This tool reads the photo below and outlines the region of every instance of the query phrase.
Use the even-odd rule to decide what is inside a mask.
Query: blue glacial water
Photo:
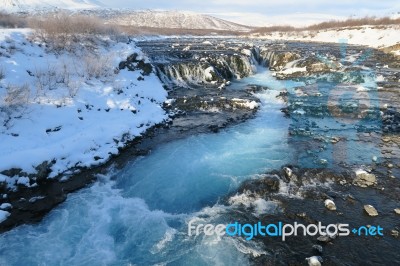
[[[109,175],[99,177],[99,181],[93,185],[69,196],[67,200],[45,217],[41,223],[34,225],[23,225],[0,236],[0,265],[211,265],[246,265],[250,256],[255,256],[264,252],[254,243],[243,243],[240,239],[226,238],[220,239],[190,238],[187,234],[187,221],[194,218],[206,221],[222,221],[226,206],[220,205],[218,200],[239,186],[241,181],[254,177],[258,174],[277,168],[290,161],[290,149],[287,143],[289,120],[284,117],[280,110],[283,104],[276,97],[280,90],[297,85],[291,81],[281,82],[272,77],[268,71],[260,71],[257,75],[233,83],[230,89],[242,89],[247,83],[267,86],[272,89],[257,94],[263,104],[255,118],[224,130],[216,134],[201,134],[164,144],[152,151],[150,155],[133,160],[120,170],[111,170]]]

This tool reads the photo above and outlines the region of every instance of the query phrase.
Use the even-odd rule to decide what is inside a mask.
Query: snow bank
[[[337,42],[344,40],[349,44],[370,46],[374,48],[381,48],[391,46],[400,43],[400,25],[390,25],[388,26],[373,26],[351,27],[336,29],[332,29],[316,31],[283,32],[275,32],[264,35],[253,35],[254,38],[266,38],[276,40],[295,40],[302,41],[325,42]]]
[[[0,223],[1,223],[7,219],[10,214],[10,213],[6,211],[0,210]]]
[[[111,42],[111,46],[102,48],[98,57],[91,56],[92,63],[83,57],[65,53],[60,55],[48,52],[39,44],[28,40],[29,30],[0,30],[0,64],[5,76],[0,82],[0,104],[4,104],[6,93],[6,87],[13,86],[20,87],[25,86],[29,88],[29,101],[17,112],[13,112],[11,121],[4,123],[6,116],[4,112],[0,112],[0,160],[0,172],[13,168],[20,168],[28,174],[36,172],[35,167],[45,161],[53,161],[51,177],[54,177],[72,167],[78,166],[87,167],[103,163],[128,141],[141,134],[150,127],[163,121],[167,116],[161,106],[166,99],[167,94],[157,77],[152,73],[148,76],[142,76],[141,71],[118,70],[118,63],[134,52],[141,54],[140,50],[133,45]],[[52,78],[48,73],[62,74],[69,81],[55,82],[51,88],[38,77]],[[87,74],[87,69],[96,68],[104,64],[106,75],[96,77]],[[30,180],[25,179],[7,178],[5,181],[12,185],[16,183],[29,186]]]

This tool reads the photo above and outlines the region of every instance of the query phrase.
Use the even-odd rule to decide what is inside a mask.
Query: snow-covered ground
[[[96,12],[101,16],[109,16],[108,21],[115,24],[130,26],[141,27],[167,28],[182,29],[202,29],[217,30],[240,31],[249,31],[251,27],[246,26],[235,23],[212,16],[186,11],[168,11],[146,10],[141,11],[123,10],[108,10],[109,14],[107,15],[107,10],[97,10]]]
[[[8,12],[15,12],[39,10],[45,10],[66,9],[88,9],[101,7],[102,5],[101,3],[95,0],[2,0],[2,4],[0,10],[4,10]]]
[[[13,168],[20,168],[27,173],[36,173],[35,167],[45,161],[52,162],[50,177],[54,177],[75,166],[93,166],[104,162],[113,154],[118,153],[118,148],[123,146],[126,141],[131,140],[153,125],[162,122],[166,117],[161,105],[166,99],[167,94],[156,75],[152,73],[148,76],[142,76],[141,71],[118,70],[118,64],[136,51],[142,57],[140,50],[132,44],[120,43],[108,40],[109,46],[101,46],[99,55],[77,55],[66,52],[59,54],[45,50],[44,45],[36,41],[31,41],[29,29],[15,30],[1,29],[0,34],[0,74],[0,116],[0,172]],[[10,188],[18,184],[29,186],[35,182],[26,177],[10,177],[0,174],[0,182],[6,182]]]
[[[352,27],[314,31],[279,32],[274,32],[266,34],[255,34],[251,36],[255,38],[263,38],[275,40],[295,40],[302,41],[325,42],[339,42],[344,41],[348,43],[348,44],[363,45],[369,46],[375,48],[380,48],[389,47],[400,43],[400,25],[390,25],[386,26],[372,26]]]

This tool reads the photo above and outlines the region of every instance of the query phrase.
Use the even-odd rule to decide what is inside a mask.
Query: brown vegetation
[[[4,13],[5,12],[0,12],[0,27],[7,28],[19,28],[26,27],[27,25],[26,19],[23,18],[17,15]]]
[[[130,36],[141,35],[191,35],[195,36],[216,35],[241,35],[244,33],[242,32],[223,30],[201,29],[192,29],[170,28],[165,28],[145,27],[121,26],[117,26],[120,31],[125,33]]]
[[[302,31],[316,31],[329,29],[349,27],[357,27],[367,25],[377,26],[396,25],[400,25],[400,18],[394,19],[387,17],[380,18],[372,17],[366,17],[362,18],[356,19],[351,18],[343,21],[333,20],[316,24],[311,25],[306,27],[279,26],[264,27],[255,29],[250,33],[266,33],[279,32]]]
[[[37,37],[47,44],[53,49],[57,51],[63,50],[72,51],[82,47],[94,50],[97,48],[97,43],[99,40],[98,36],[108,36],[113,37],[119,34],[116,28],[112,26],[104,24],[102,20],[98,18],[90,16],[76,15],[71,15],[64,13],[54,15],[39,19],[33,19],[30,21],[30,25],[35,31]]]

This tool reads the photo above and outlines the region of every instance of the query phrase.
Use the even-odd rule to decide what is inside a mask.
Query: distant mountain
[[[1,3],[0,9],[9,12],[19,12],[40,11],[44,11],[46,10],[51,11],[59,9],[66,9],[70,10],[99,8],[103,6],[100,1],[92,0],[2,0],[2,5]]]
[[[128,26],[143,27],[162,28],[185,29],[204,29],[217,30],[240,31],[248,31],[251,27],[235,23],[208,15],[191,12],[173,11],[156,11],[152,10],[140,11],[120,11],[114,10],[107,14],[103,13],[103,16],[106,16],[106,19],[112,23]],[[98,10],[94,12],[105,12],[102,10]]]
[[[157,28],[182,29],[192,29],[196,30],[200,29],[213,30],[238,31],[249,31],[252,27],[235,23],[208,15],[201,14],[193,12],[173,11],[160,11],[148,10],[140,11],[121,9],[114,9],[106,8],[100,1],[94,0],[0,0],[3,2],[0,6],[0,10],[15,13],[35,14],[39,15],[44,13],[64,11],[103,17],[107,22],[127,26]]]

